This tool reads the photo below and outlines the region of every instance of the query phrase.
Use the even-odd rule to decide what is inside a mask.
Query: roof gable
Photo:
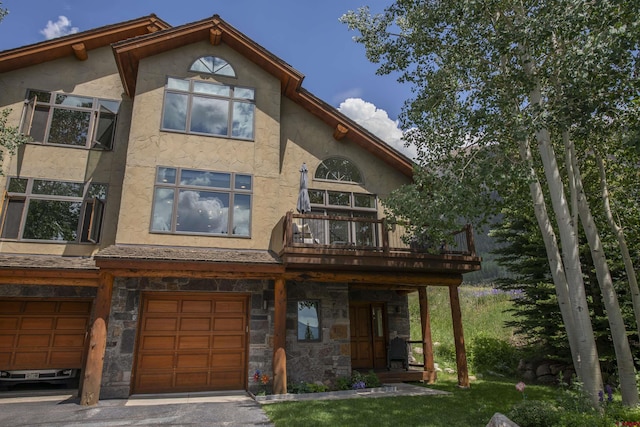
[[[121,40],[159,31],[170,27],[169,24],[152,14],[133,20],[127,21],[53,39],[38,43],[0,52],[0,72],[5,72],[30,66],[73,55],[80,60],[85,60],[88,56],[88,51],[94,49],[110,45]]]

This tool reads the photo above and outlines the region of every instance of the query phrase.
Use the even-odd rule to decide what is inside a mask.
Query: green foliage
[[[521,427],[550,427],[558,424],[560,417],[560,410],[549,401],[533,400],[524,400],[513,406],[514,407],[505,415]]]
[[[511,344],[501,339],[483,336],[478,336],[471,342],[470,351],[470,364],[474,373],[494,373],[513,376],[516,372],[519,360],[519,356],[516,348]]]
[[[12,109],[5,109],[0,112],[0,166],[4,159],[4,154],[7,153],[11,155],[15,154],[19,146],[29,141],[30,138],[23,135],[20,131],[18,127],[12,127],[7,125],[7,119]],[[0,9],[0,21],[2,17],[2,9]],[[0,167],[0,175],[4,175],[2,170]]]

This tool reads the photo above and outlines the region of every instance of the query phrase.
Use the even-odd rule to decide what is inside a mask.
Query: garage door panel
[[[29,314],[35,313],[36,314],[51,314],[56,313],[58,306],[58,301],[26,301],[24,305],[24,313]]]
[[[184,300],[182,304],[182,313],[212,313],[213,301],[188,300]]]
[[[51,336],[47,334],[48,335],[40,334],[23,334],[19,336],[17,345],[20,347],[49,347],[51,343],[50,340]]]
[[[206,391],[246,388],[247,379],[246,353],[247,339],[246,331],[248,311],[248,295],[201,293],[144,293],[135,365],[133,393]],[[162,306],[173,307],[175,303],[177,311],[163,310],[161,315],[157,308]],[[171,345],[166,345],[169,341],[168,336],[172,336]],[[155,308],[153,312],[145,309],[149,307]]]
[[[147,369],[152,370],[155,369],[173,369],[173,354],[147,354],[142,357],[141,363]]]
[[[142,350],[173,349],[175,344],[175,336],[170,336],[163,335],[161,336],[144,336],[141,345]]]
[[[146,310],[147,313],[177,313],[178,311],[179,305],[178,301],[170,300],[165,300],[161,299],[159,300],[147,301]]]
[[[59,330],[63,329],[64,330],[78,330],[85,331],[87,328],[88,317],[58,317],[56,323],[56,329]]]
[[[214,329],[218,331],[240,331],[244,330],[245,323],[243,318],[222,318],[218,317],[214,319]]]
[[[82,369],[85,338],[91,310],[91,301],[84,299],[57,299],[37,300],[8,298],[0,300],[0,347],[3,351],[0,360],[0,369],[12,370],[19,369]]]
[[[177,328],[177,318],[160,318],[154,317],[146,319],[144,326],[146,331],[152,332],[155,331],[175,331]]]
[[[50,359],[52,364],[58,366],[81,366],[82,360],[83,351],[84,350],[80,349],[76,351],[52,351]]]
[[[190,368],[207,368],[209,365],[209,352],[193,354],[184,354],[178,355],[177,363],[175,367],[179,369]]]
[[[244,349],[244,335],[224,335],[220,336],[213,337],[213,342],[212,349]]]
[[[219,300],[221,301],[216,301],[215,306],[215,313],[234,313],[243,314],[246,310],[244,301],[237,301]]]
[[[210,335],[205,335],[203,336],[181,336],[179,339],[178,350],[200,349],[208,349],[210,346]]]
[[[180,331],[207,331],[211,330],[211,317],[202,317],[200,318],[182,318],[180,324]]]
[[[20,327],[23,330],[49,330],[53,329],[54,323],[54,317],[24,317],[21,322]]]

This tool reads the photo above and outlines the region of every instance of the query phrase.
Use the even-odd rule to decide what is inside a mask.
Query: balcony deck
[[[454,234],[450,243],[427,247],[408,243],[406,229],[400,225],[390,226],[385,220],[361,217],[347,217],[306,214],[296,214],[289,211],[283,219],[283,247],[279,254],[288,271],[296,270],[325,271],[346,273],[350,272],[380,274],[394,274],[399,282],[404,278],[411,281],[427,275],[455,276],[480,269],[480,258],[476,256],[471,226],[467,225]]]

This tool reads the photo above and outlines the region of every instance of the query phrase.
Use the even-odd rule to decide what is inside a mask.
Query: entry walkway
[[[274,403],[281,401],[365,398],[377,398],[399,396],[412,396],[442,394],[446,392],[398,382],[372,391],[363,390],[342,392],[314,393],[294,395],[286,395],[281,399],[275,399],[256,401],[244,391],[212,393],[197,393],[146,395],[136,395],[126,399],[116,399],[102,400],[95,406],[87,407],[79,405],[75,390],[53,390],[45,392],[0,392],[0,425],[16,427],[28,426],[67,427],[168,426],[273,426],[262,409],[260,403]]]

